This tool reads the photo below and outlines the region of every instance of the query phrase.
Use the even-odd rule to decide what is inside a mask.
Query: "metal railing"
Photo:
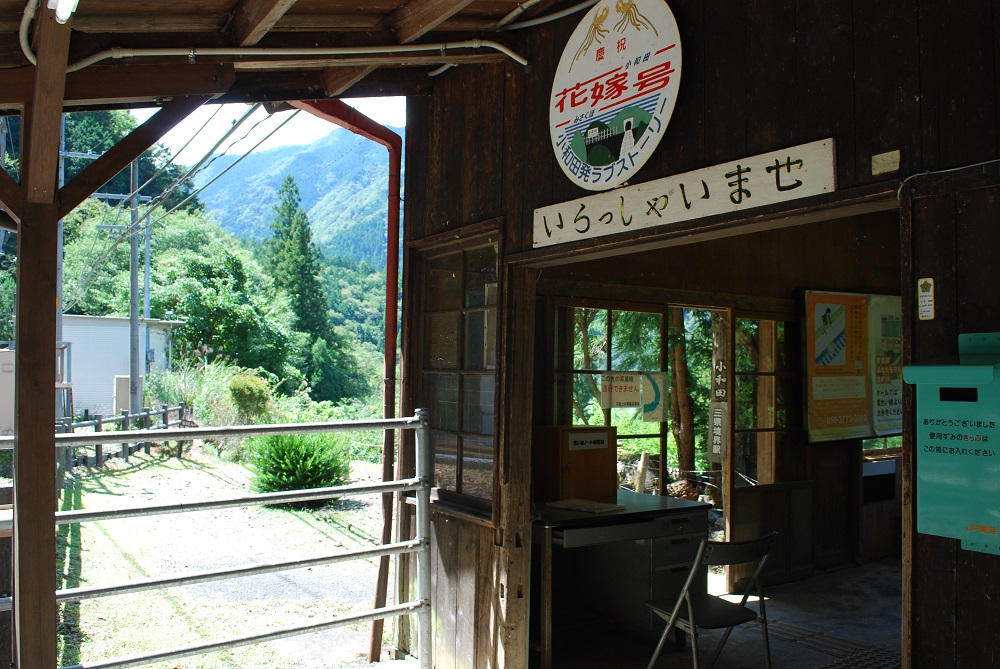
[[[144,431],[157,431],[157,440],[161,441],[160,435],[163,430],[183,424],[190,417],[191,407],[182,402],[175,406],[162,405],[158,410],[146,407],[134,414],[125,409],[118,415],[108,417],[101,414],[91,414],[85,410],[82,420],[71,422],[68,418],[57,422],[56,433],[74,432],[81,428],[92,428],[94,432],[107,432],[106,426],[110,425],[120,431],[127,431],[131,424]],[[107,459],[118,457],[128,461],[130,455],[142,448],[146,454],[150,454],[150,441],[148,433],[147,438],[139,443],[123,443],[114,438],[89,444],[94,449],[94,455],[71,453],[72,448],[64,448],[67,468],[83,465],[102,467]],[[121,443],[121,450],[111,453],[104,453],[105,443]],[[176,457],[183,457],[184,441],[178,441]],[[176,414],[176,418],[171,420],[171,414]]]
[[[300,560],[275,562],[221,570],[189,573],[166,578],[137,580],[113,585],[70,588],[55,593],[57,602],[71,602],[189,584],[250,576],[384,555],[416,554],[416,600],[336,617],[307,625],[289,627],[159,651],[69,666],[62,669],[118,669],[203,654],[217,650],[261,643],[337,627],[412,614],[418,617],[417,653],[421,669],[432,669],[430,530],[430,490],[433,459],[427,410],[418,409],[413,417],[383,420],[170,429],[158,431],[158,439],[180,440],[266,435],[391,429],[416,431],[416,477],[389,482],[347,485],[316,489],[240,496],[201,502],[138,506],[99,511],[79,510],[56,512],[56,525],[255,505],[269,505],[332,499],[367,494],[416,491],[416,537],[411,540],[379,545],[375,548],[351,551]],[[97,443],[135,441],[150,437],[146,430],[58,434],[54,436],[56,448]],[[13,448],[14,437],[0,437],[0,451]],[[12,597],[0,598],[0,611],[12,609]]]

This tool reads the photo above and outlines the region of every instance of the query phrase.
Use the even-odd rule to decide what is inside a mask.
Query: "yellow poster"
[[[868,343],[869,336],[868,315],[871,297],[867,295],[842,294],[807,291],[805,296],[806,322],[808,413],[809,442],[872,436],[873,432],[869,376],[870,365]]]

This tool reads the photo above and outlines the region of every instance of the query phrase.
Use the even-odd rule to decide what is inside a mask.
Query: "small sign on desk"
[[[589,432],[569,433],[567,447],[569,451],[600,449],[608,448],[608,431],[602,431],[598,432]]]

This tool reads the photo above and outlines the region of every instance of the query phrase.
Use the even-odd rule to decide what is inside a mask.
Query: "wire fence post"
[[[143,412],[144,414],[142,420],[142,429],[146,430],[150,430],[152,426],[151,414],[152,410],[151,407],[144,407]],[[151,453],[151,442],[146,441],[142,443],[142,445],[144,451],[147,455]]]
[[[96,465],[100,468],[103,464],[104,459],[103,448],[103,444],[97,443],[95,446],[95,457]],[[96,422],[95,427],[96,432],[103,432],[103,416],[99,414],[95,415]]]
[[[429,413],[427,409],[417,409],[415,413],[419,421],[419,426],[416,431],[416,474],[421,483],[417,496],[417,537],[424,549],[417,554],[417,597],[423,606],[419,612],[418,643],[419,660],[421,669],[432,669],[432,633],[430,539],[430,495],[433,467],[433,451],[430,432]]]
[[[121,427],[122,431],[129,431],[130,415],[128,410],[122,410],[122,418]],[[124,442],[121,445],[121,457],[128,463],[130,452],[131,444]]]

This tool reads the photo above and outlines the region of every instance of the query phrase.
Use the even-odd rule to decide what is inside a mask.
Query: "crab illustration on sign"
[[[593,7],[579,24],[568,42],[556,71],[550,103],[550,134],[555,154],[565,174],[578,185],[589,190],[605,190],[623,184],[646,162],[659,143],[676,103],[681,71],[681,50],[678,29],[670,8],[661,0],[602,0]],[[611,29],[604,27],[614,11],[615,23]]]

